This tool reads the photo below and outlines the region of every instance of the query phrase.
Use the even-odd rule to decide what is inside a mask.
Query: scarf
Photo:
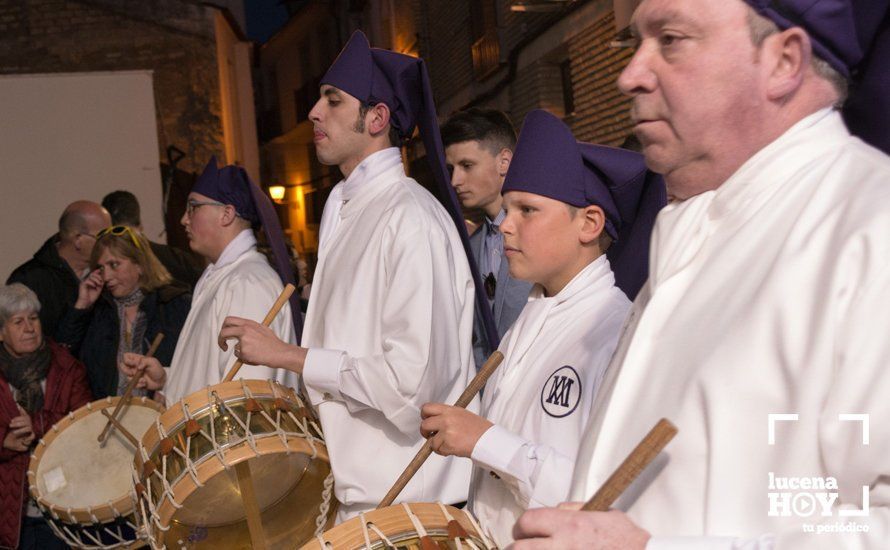
[[[142,344],[147,326],[146,316],[142,310],[138,310],[132,326],[132,330],[128,333],[125,312],[126,308],[132,306],[140,304],[144,298],[144,292],[138,287],[133,293],[121,298],[114,298],[120,327],[117,355],[117,364],[121,363],[124,353],[130,352],[139,354],[143,353]],[[119,376],[116,394],[121,396],[130,380],[124,376]],[[145,390],[134,390],[134,395],[145,395]]]
[[[18,392],[16,400],[31,416],[43,409],[44,395],[41,383],[46,377],[50,368],[52,353],[45,340],[36,351],[21,357],[15,357],[10,354],[5,345],[0,345],[0,372],[10,385],[14,387]]]

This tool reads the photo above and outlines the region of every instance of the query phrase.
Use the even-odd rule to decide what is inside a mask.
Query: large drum
[[[100,549],[142,546],[137,541],[131,463],[137,449],[117,430],[111,431],[103,447],[97,439],[108,421],[101,413],[102,408],[112,412],[120,398],[108,398],[88,404],[64,417],[43,436],[32,455],[28,473],[31,494],[57,535],[75,548]],[[154,423],[163,410],[162,406],[144,397],[131,399],[119,412],[119,422],[131,433],[140,436]]]
[[[139,515],[152,548],[251,548],[251,538],[235,465],[247,463],[261,518],[265,541],[269,548],[296,547],[324,530],[333,519],[336,507],[332,501],[333,481],[327,452],[319,425],[294,391],[275,382],[240,379],[215,385],[191,394],[169,408],[145,434],[135,461],[135,482]]]
[[[374,550],[383,549],[412,550],[459,549],[492,550],[496,548],[486,537],[476,520],[467,512],[439,503],[403,503],[362,514],[327,531],[303,546],[300,550]]]

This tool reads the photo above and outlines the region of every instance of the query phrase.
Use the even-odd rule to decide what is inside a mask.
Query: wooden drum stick
[[[275,317],[293,293],[295,289],[294,285],[287,284],[267,314],[261,324],[266,327],[270,326]],[[233,365],[223,380],[225,382],[233,380],[242,366],[244,362],[239,358]]]
[[[130,398],[141,375],[138,374],[133,376],[124,391],[116,405],[112,414],[112,418],[118,420],[118,415],[123,406]],[[152,357],[157,350],[165,334],[158,332],[144,357]],[[109,420],[100,434],[98,438],[99,443],[103,445],[114,423],[113,422]]]
[[[100,413],[108,418],[108,422],[114,425],[114,426],[138,451],[140,443],[133,434],[132,434],[116,419],[115,419],[113,415],[108,412],[108,410],[103,408]]]
[[[582,507],[582,511],[608,511],[611,506],[672,439],[677,434],[678,430],[668,419],[662,418],[649,432],[612,474],[588,502]]]
[[[377,510],[391,505],[433,451],[430,437],[424,444],[378,505]],[[500,351],[494,351],[455,403],[454,407],[466,408],[502,361],[504,357]]]

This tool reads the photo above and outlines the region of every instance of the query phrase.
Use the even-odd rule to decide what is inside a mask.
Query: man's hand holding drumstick
[[[541,550],[557,548],[567,550],[644,550],[650,537],[649,533],[632,522],[624,512],[613,510],[605,512],[593,512],[581,511],[582,503],[565,503],[556,508],[539,508],[526,511],[518,520],[513,529],[513,535],[516,540],[509,548],[513,550]]]
[[[615,470],[587,503],[565,503],[556,508],[539,508],[526,511],[518,520],[513,528],[514,544],[509,547],[515,550],[578,549],[617,550],[645,550],[651,536],[648,532],[639,527],[623,512],[610,509],[616,500],[653,461],[679,431],[668,419],[661,418]]]
[[[234,347],[234,355],[244,363],[251,365],[263,365],[273,368],[282,368],[301,374],[308,350],[302,347],[284,342],[278,338],[272,329],[253,320],[231,316],[225,318],[218,337],[218,345],[224,351],[228,350],[228,340],[233,339],[237,340]]]

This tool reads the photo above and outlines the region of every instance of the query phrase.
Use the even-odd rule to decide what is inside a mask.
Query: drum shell
[[[454,530],[449,529],[451,523],[456,522],[464,536],[459,537],[462,547],[469,549],[474,547],[480,550],[496,550],[495,546],[487,539],[478,523],[468,511],[437,503],[403,503],[371,511],[346,521],[327,531],[310,542],[302,546],[300,550],[327,550],[331,548],[338,550],[374,550],[391,548],[377,534],[374,529],[363,529],[362,525],[372,524],[394,543],[397,550],[412,550],[426,548],[423,544],[415,522],[419,522],[426,532],[426,536],[439,545],[448,544],[447,548],[452,548]]]
[[[136,539],[133,492],[131,478],[128,469],[103,468],[109,457],[125,452],[127,465],[136,452],[125,438],[114,430],[110,432],[105,445],[100,445],[97,438],[108,420],[100,414],[103,408],[112,413],[121,397],[108,397],[90,403],[68,414],[47,431],[32,454],[28,472],[29,490],[54,532],[68,544],[76,548],[115,548],[140,546]],[[47,488],[46,476],[62,468],[74,470],[67,474],[57,473],[66,485],[68,481],[78,481],[83,486],[73,487],[68,492],[83,497],[99,485],[111,485],[114,496],[92,504],[72,505],[72,501],[64,504],[50,498],[55,491],[41,491]],[[144,397],[129,399],[118,415],[119,421],[129,430],[136,431],[134,437],[140,437],[146,426],[164,410],[162,405]],[[97,542],[81,531],[86,531],[98,538],[105,528],[113,530],[127,540],[123,542],[107,534]],[[115,530],[122,522],[125,526],[121,532]],[[55,468],[50,467],[49,460],[57,463]],[[76,442],[77,448],[69,449]],[[132,415],[131,410],[139,412]]]
[[[236,380],[211,386],[193,393],[171,406],[145,434],[134,462],[134,477],[139,495],[140,517],[153,547],[160,548],[170,544],[178,548],[181,541],[201,542],[210,546],[216,541],[224,541],[227,547],[237,547],[247,543],[246,523],[235,517],[216,518],[232,505],[242,511],[237,491],[227,490],[223,495],[234,495],[235,501],[223,500],[221,506],[212,506],[200,501],[210,492],[212,500],[220,497],[210,489],[221,479],[219,487],[229,487],[234,476],[234,465],[248,461],[255,477],[262,477],[268,467],[276,468],[287,460],[277,488],[283,492],[265,505],[263,520],[270,543],[286,540],[293,546],[308,539],[316,529],[305,522],[310,512],[301,511],[303,520],[287,526],[276,517],[270,517],[281,499],[299,499],[302,507],[322,513],[323,491],[327,490],[326,526],[337,507],[331,504],[332,481],[328,456],[319,425],[294,391],[273,381]],[[311,528],[300,541],[288,539],[292,535],[283,531],[301,531]],[[190,419],[194,421],[201,431],[188,436]],[[292,487],[285,481],[302,467]],[[249,426],[253,444],[245,434],[244,426]],[[305,488],[305,498],[294,493]],[[250,407],[262,409],[248,415]],[[258,488],[257,493],[262,496],[266,492]]]

